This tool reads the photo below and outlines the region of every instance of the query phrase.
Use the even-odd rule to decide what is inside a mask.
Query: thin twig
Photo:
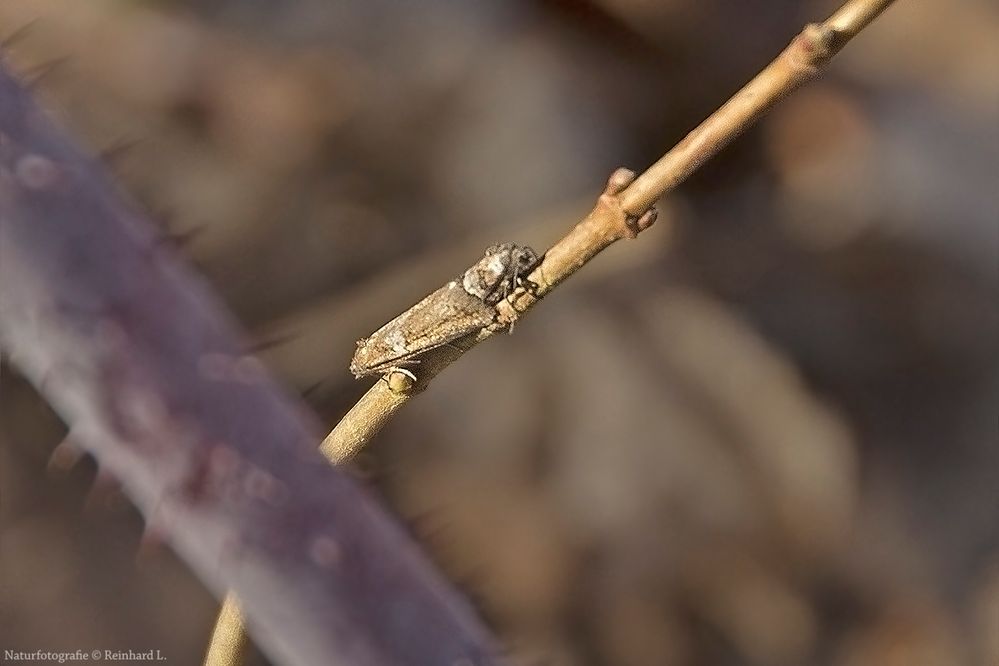
[[[624,209],[634,214],[645,209],[686,179],[705,162],[725,147],[787,95],[818,76],[829,61],[844,45],[892,4],[895,0],[849,0],[823,24],[808,24],[779,56],[731,98],[639,177],[622,196]]]
[[[507,329],[552,289],[617,240],[634,237],[652,223],[646,215],[656,201],[674,189],[790,93],[818,76],[830,60],[843,46],[892,4],[895,0],[850,0],[822,24],[808,24],[777,58],[652,166],[622,190],[622,170],[614,173],[592,212],[546,252],[542,263],[528,278],[533,288],[519,288],[496,307],[500,314],[494,326],[425,355],[416,371],[417,379],[413,384],[401,373],[391,373],[374,384],[335,426],[321,444],[320,450],[333,464],[348,459],[363,448],[403,405],[426,387],[431,379],[475,345]],[[228,598],[214,630],[225,636],[239,635],[239,615]],[[210,649],[204,666],[232,666],[240,661],[221,649]]]
[[[243,661],[248,643],[248,637],[244,625],[245,621],[237,599],[233,593],[229,592],[224,599],[213,630],[206,653],[205,664],[212,666],[239,666]]]
[[[370,388],[327,436],[322,445],[323,453],[360,450],[402,406],[425,387],[433,377],[474,345],[505,330],[552,289],[617,240],[635,235],[641,228],[629,227],[629,220],[637,220],[660,198],[668,193],[755,122],[780,100],[818,75],[833,55],[889,6],[895,0],[849,0],[824,23],[808,25],[773,62],[619,194],[606,192],[589,215],[546,252],[543,262],[527,279],[538,287],[532,290],[519,288],[497,307],[501,314],[496,325],[456,344],[431,353],[421,360],[416,384],[404,391],[393,390],[389,381],[380,381]]]

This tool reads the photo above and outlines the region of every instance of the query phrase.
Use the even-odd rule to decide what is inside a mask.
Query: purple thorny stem
[[[460,594],[432,567],[413,541],[362,486],[326,462],[317,451],[319,427],[303,405],[278,387],[256,359],[222,305],[153,224],[123,202],[98,162],[84,155],[51,122],[0,63],[0,349],[66,421],[72,438],[95,456],[101,467],[119,480],[152,529],[180,553],[218,597],[232,589],[246,612],[250,634],[274,661],[291,665],[386,666],[390,665],[475,666],[499,663],[493,640]]]

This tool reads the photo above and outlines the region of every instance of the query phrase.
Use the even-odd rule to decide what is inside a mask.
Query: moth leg
[[[521,287],[533,296],[537,296],[540,285],[533,281],[529,280],[525,277],[521,277],[521,273],[519,269],[514,269],[514,277],[511,286],[505,286],[503,300],[506,300],[511,306],[514,302],[510,300],[509,297],[517,287]],[[529,274],[537,266],[533,266],[525,272]],[[545,279],[543,273],[541,278]]]
[[[536,284],[527,280],[525,275],[534,269],[533,265],[526,267],[523,271],[519,265],[516,264],[511,267],[512,273],[512,279],[508,282],[504,280],[504,290],[503,299],[507,299],[510,294],[518,287],[523,287],[529,291],[538,288]]]
[[[533,296],[537,296],[540,288],[539,284],[526,278],[524,278],[519,281],[519,286],[523,287],[525,290]],[[544,279],[543,273],[542,278]]]

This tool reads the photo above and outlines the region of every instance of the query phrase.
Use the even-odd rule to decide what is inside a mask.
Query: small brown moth
[[[540,263],[540,258],[531,248],[510,243],[489,246],[482,258],[458,278],[449,282],[391,321],[384,325],[367,338],[359,340],[350,367],[351,372],[358,377],[384,372],[392,368],[416,364],[419,355],[485,328],[493,323],[497,315],[495,305],[523,282],[523,278]]]

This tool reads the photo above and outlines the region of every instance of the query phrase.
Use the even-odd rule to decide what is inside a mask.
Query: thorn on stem
[[[208,228],[208,224],[201,224],[182,231],[175,231],[177,217],[176,210],[168,209],[152,216],[153,221],[163,231],[156,245],[169,245],[178,250],[186,250],[198,236],[202,235]]]
[[[68,56],[54,59],[33,68],[24,73],[23,77],[25,85],[28,89],[35,89],[44,79],[48,78],[51,74],[64,66],[69,59]]]
[[[39,19],[36,18],[21,26],[5,37],[0,40],[0,48],[5,49],[9,49],[24,38],[29,35],[37,24]]]
[[[247,349],[247,353],[254,354],[284,345],[298,338],[302,335],[299,331],[277,334],[269,337],[256,340],[251,342]]]
[[[98,155],[102,162],[112,166],[124,155],[133,149],[140,141],[140,139],[125,138],[117,141],[100,151]]]
[[[115,509],[125,504],[123,492],[119,481],[106,469],[99,468],[97,474],[84,502],[84,509],[91,512],[100,509]]]
[[[64,440],[57,445],[50,456],[47,467],[50,471],[62,473],[67,473],[76,465],[83,456],[85,452],[72,438],[71,436],[67,436]]]
[[[301,396],[305,399],[311,399],[323,385],[325,382],[325,380],[318,380],[304,389],[301,393]]]
[[[135,560],[137,564],[147,562],[165,551],[166,535],[159,529],[148,524],[147,525],[140,539],[136,554]]]
[[[190,245],[195,238],[201,234],[202,234],[206,227],[204,226],[200,226],[185,231],[172,234],[169,237],[173,244],[179,248],[184,248]]]

